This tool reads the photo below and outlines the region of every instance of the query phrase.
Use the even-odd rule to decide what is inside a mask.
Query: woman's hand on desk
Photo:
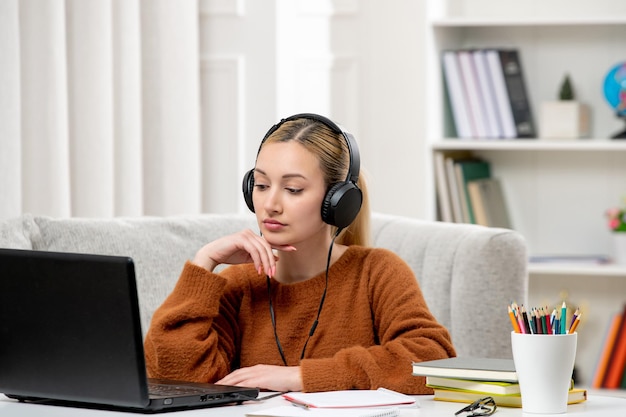
[[[256,365],[249,367],[241,368],[236,370],[217,382],[219,384],[234,385],[250,387],[256,387],[272,391],[302,391],[303,388],[299,366],[292,366]]]

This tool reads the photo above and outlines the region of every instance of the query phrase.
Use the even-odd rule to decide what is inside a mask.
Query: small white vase
[[[613,248],[614,252],[613,254],[614,262],[619,265],[626,265],[626,232],[617,232],[613,234]]]

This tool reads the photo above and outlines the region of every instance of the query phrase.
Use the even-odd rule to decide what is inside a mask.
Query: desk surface
[[[137,416],[142,414],[116,412],[34,404],[19,403],[0,394],[0,415],[16,417],[74,417]],[[588,400],[583,403],[568,406],[567,413],[554,416],[567,416],[622,417],[626,416],[626,398],[622,398],[597,395],[589,395]],[[253,402],[241,405],[226,406],[161,414],[165,416],[197,416],[242,417],[248,412],[288,404],[287,400],[277,397],[263,402]],[[432,396],[417,396],[420,408],[402,409],[401,416],[406,417],[454,417],[454,412],[462,408],[463,404],[447,402],[434,401]],[[524,413],[518,408],[511,408],[499,407],[494,417],[510,417],[518,416],[530,417],[534,415]]]

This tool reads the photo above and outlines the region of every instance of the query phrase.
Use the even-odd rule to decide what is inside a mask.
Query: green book
[[[468,182],[476,180],[490,178],[491,176],[490,162],[480,159],[473,158],[471,159],[467,159],[455,161],[455,168],[463,212],[464,222],[476,224],[476,220],[467,186]]]

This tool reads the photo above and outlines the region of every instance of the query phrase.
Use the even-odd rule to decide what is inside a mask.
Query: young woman
[[[365,183],[359,176],[359,154],[353,138],[328,119],[314,114],[302,114],[290,117],[273,126],[262,141],[254,168],[244,178],[244,196],[250,209],[255,212],[260,233],[246,230],[213,241],[200,248],[193,260],[186,263],[175,289],[155,313],[145,341],[147,368],[150,377],[240,385],[278,391],[313,391],[387,388],[410,394],[430,393],[423,378],[412,376],[412,362],[455,356],[448,331],[438,323],[429,311],[412,271],[404,261],[390,251],[369,247],[369,210]],[[221,264],[231,265],[218,273],[214,270]]]

